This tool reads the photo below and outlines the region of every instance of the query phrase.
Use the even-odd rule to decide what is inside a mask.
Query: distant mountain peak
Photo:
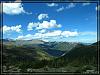
[[[91,45],[100,45],[100,41],[96,42]]]

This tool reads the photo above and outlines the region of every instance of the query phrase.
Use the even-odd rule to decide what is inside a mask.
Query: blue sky
[[[97,5],[96,3],[4,3],[3,6],[3,38],[20,39],[26,40],[33,39],[40,39],[48,41],[60,41],[77,42],[96,42],[97,36],[97,10],[99,9],[96,9]]]

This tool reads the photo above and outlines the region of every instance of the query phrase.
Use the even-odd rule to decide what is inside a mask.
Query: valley
[[[3,40],[3,44],[2,48],[3,52],[3,71],[6,72],[16,72],[20,73],[27,72],[61,72],[82,73],[91,73],[95,74],[98,73],[98,53],[97,55],[98,49],[98,45],[100,42],[99,43],[97,42],[90,45],[86,45],[81,43],[71,42],[47,42],[40,40],[7,40]]]

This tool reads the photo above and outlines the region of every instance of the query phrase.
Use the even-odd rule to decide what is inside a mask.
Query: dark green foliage
[[[52,61],[51,60],[51,65],[48,67],[53,67],[57,68],[67,66],[69,65],[74,67],[78,67],[81,69],[77,70],[78,72],[81,71],[82,72],[84,68],[85,70],[86,70],[90,68],[93,69],[95,68],[90,66],[97,66],[97,49],[98,51],[97,46],[93,45],[86,46],[81,44],[79,45],[78,45],[70,51],[68,52],[64,55]],[[86,68],[83,67],[86,65],[87,65]]]
[[[98,59],[97,61],[98,44],[96,43],[95,43],[91,45],[85,45],[78,43],[80,44],[74,45],[76,46],[71,49],[72,50],[67,50],[68,48],[70,49],[72,44],[66,43],[67,42],[60,43],[62,42],[56,43],[57,42],[52,43],[48,42],[50,43],[45,43],[41,45],[42,44],[31,45],[33,44],[29,45],[24,45],[18,46],[10,44],[3,44],[3,65],[6,66],[6,70],[8,71],[10,66],[18,67],[20,70],[21,68],[20,72],[27,72],[28,67],[29,68],[34,69],[36,69],[31,72],[38,72],[42,70],[43,72],[46,71],[50,71],[52,69],[53,72],[55,68],[55,72],[57,71],[62,72],[64,69],[64,71],[75,72],[84,72],[88,70],[92,70],[97,71],[97,63]],[[64,54],[58,57],[54,57],[48,54],[44,49],[47,49],[52,51],[52,52],[56,49],[62,50],[60,49],[67,51]],[[63,47],[67,45],[68,45],[67,47]],[[76,70],[73,70],[74,69]]]
[[[90,46],[92,45],[88,46],[82,46],[76,47],[69,52],[65,54],[62,58],[64,58],[66,61],[66,58],[68,62],[74,64],[72,65],[76,64],[75,65],[77,64],[78,65],[82,64],[80,65],[84,64],[82,65],[87,64],[96,64],[97,62],[96,58],[97,60],[97,47],[95,46]]]

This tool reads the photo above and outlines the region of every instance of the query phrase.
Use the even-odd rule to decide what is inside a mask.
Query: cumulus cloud
[[[34,38],[43,38],[41,39],[45,38],[43,39],[47,38],[51,38],[52,40],[52,37],[58,37],[61,33],[61,31],[59,30],[55,30],[55,31],[44,33],[36,33],[34,34]]]
[[[26,12],[23,7],[21,3],[3,3],[3,13],[11,15],[17,15],[22,13],[31,14],[33,13]]]
[[[75,4],[74,3],[70,3],[64,8],[63,6],[57,9],[56,11],[58,12],[62,11],[66,9],[69,9],[75,7]]]
[[[47,6],[51,7],[58,6],[58,4],[54,3],[48,3]]]
[[[58,12],[65,10],[64,9],[63,5],[62,7],[58,8],[57,11]]]
[[[74,31],[75,32],[67,31],[55,30],[56,31],[42,33],[40,32],[33,34],[35,35],[28,34],[24,36],[18,36],[17,40],[18,39],[45,39],[50,38],[51,39],[59,37],[71,37],[79,35],[78,34],[78,32]]]
[[[40,30],[37,32],[44,33],[46,32],[46,29],[41,29],[43,30]]]
[[[83,3],[82,6],[90,5],[90,3]]]
[[[46,21],[44,21],[41,23],[39,25],[36,29],[44,29],[42,28],[46,29],[53,28],[57,28],[61,27],[61,24],[57,24],[56,21],[56,20],[50,20],[50,22]]]
[[[27,31],[28,29],[29,31],[34,29],[33,28],[38,26],[40,23],[39,22],[37,23],[30,22],[27,27]]]
[[[40,29],[45,29],[56,28],[60,28],[61,26],[61,24],[57,24],[56,21],[57,20],[50,20],[50,22],[48,21],[43,21],[41,24],[40,22],[34,23],[33,22],[28,24],[27,28],[29,29],[27,30],[33,30],[33,28],[36,28],[37,30]]]
[[[29,40],[33,38],[33,35],[32,34],[28,34],[24,36],[19,36],[15,39],[25,40]]]
[[[69,3],[68,7],[67,5],[66,8],[67,9],[69,9],[75,7],[75,4],[73,3]]]
[[[43,37],[43,34],[41,33],[35,33],[34,35],[30,34],[28,34],[24,36],[22,35],[23,36],[19,36],[15,39],[22,40],[28,40],[35,39],[39,39]]]
[[[73,32],[69,31],[63,31],[61,35],[65,37],[73,36],[77,36],[78,34],[78,32],[77,31]]]
[[[42,20],[44,18],[49,18],[48,15],[49,14],[41,14],[38,16],[38,20]]]
[[[23,8],[21,3],[3,3],[3,12],[6,14],[17,14],[24,13],[25,12]]]
[[[56,37],[61,35],[61,32],[63,31],[59,30],[54,30],[56,31],[46,33],[45,32],[44,37],[55,37],[56,35]]]
[[[3,33],[14,31],[16,32],[20,32],[21,30],[21,25],[11,26],[12,27],[4,25],[3,28]]]

